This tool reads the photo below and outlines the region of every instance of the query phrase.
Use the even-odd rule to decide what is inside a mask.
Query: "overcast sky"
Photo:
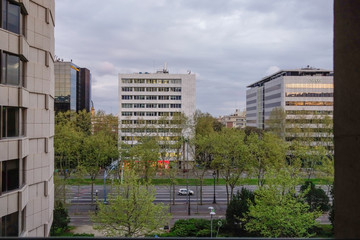
[[[118,114],[118,73],[151,72],[161,69],[166,61],[170,73],[185,73],[189,70],[196,74],[196,108],[216,116],[230,114],[237,108],[242,109],[246,107],[246,86],[280,69],[291,69],[309,66],[333,70],[333,1],[327,0],[108,0],[104,1],[94,0],[56,0],[55,55],[66,60],[72,59],[76,65],[90,69],[92,76],[92,97],[96,110],[101,109],[109,113]]]

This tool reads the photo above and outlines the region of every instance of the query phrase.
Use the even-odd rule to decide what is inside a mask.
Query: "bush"
[[[201,231],[204,230],[208,230],[210,234],[210,220],[202,219],[182,219],[177,221],[176,221],[169,235],[173,236],[184,237],[197,237],[198,234],[206,234],[206,231]]]
[[[60,201],[56,201],[55,203],[53,222],[51,229],[52,235],[61,234],[59,233],[66,232],[69,228],[68,223],[69,225],[70,221],[70,220],[67,209],[65,208],[63,203]]]
[[[300,191],[303,192],[307,189],[309,188],[309,190],[305,195],[305,200],[308,204],[310,208],[309,210],[312,212],[318,210],[324,212],[328,211],[330,208],[329,199],[327,195],[323,189],[319,188],[316,187],[315,184],[310,181],[306,181],[304,185],[301,186]]]
[[[244,221],[240,219],[243,219],[249,211],[249,201],[253,203],[254,203],[254,193],[246,188],[242,188],[240,192],[238,190],[237,192],[232,198],[227,208],[226,213],[226,221],[227,223],[226,228],[234,233],[238,234],[245,231],[244,226],[247,221],[247,220]]]

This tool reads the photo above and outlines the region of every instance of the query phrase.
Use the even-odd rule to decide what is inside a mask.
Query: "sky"
[[[246,106],[246,86],[282,69],[297,69],[309,66],[324,69],[333,70],[333,1],[326,0],[117,0],[57,0],[55,16],[55,56],[66,61],[71,61],[80,67],[88,68],[92,75],[92,98],[96,110],[103,110],[107,113],[118,114],[118,73],[155,72],[163,68],[165,62],[170,73],[185,73],[189,70],[196,75],[196,108],[215,116],[232,114],[237,109],[244,110]]]

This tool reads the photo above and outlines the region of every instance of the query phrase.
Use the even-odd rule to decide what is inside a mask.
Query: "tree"
[[[146,184],[150,184],[151,180],[155,174],[158,168],[159,153],[160,149],[157,141],[153,137],[145,136],[140,138],[137,144],[136,144],[128,150],[128,154],[130,158],[129,164],[132,168],[136,169],[137,173],[142,176]]]
[[[119,154],[117,147],[112,144],[113,142],[111,136],[107,135],[101,131],[97,133],[84,138],[83,143],[81,150],[81,160],[79,164],[83,167],[83,171],[90,175],[91,183],[91,198],[93,203],[93,190],[94,182],[96,178],[100,172],[100,169],[106,166],[110,163],[111,159],[117,159]]]
[[[255,196],[253,192],[245,188],[242,188],[241,191],[236,191],[238,192],[234,195],[233,195],[229,205],[228,206],[226,210],[226,220],[227,224],[233,232],[234,231],[245,231],[244,226],[248,221],[249,219],[246,218],[246,214],[248,214],[249,210],[250,203],[254,203],[254,198]]]
[[[254,232],[266,237],[311,237],[310,229],[317,225],[315,220],[322,214],[317,211],[309,212],[309,206],[306,202],[302,201],[303,197],[303,193],[297,194],[295,188],[298,184],[300,180],[299,178],[292,178],[289,169],[283,168],[278,171],[268,171],[266,175],[266,184],[260,187],[255,193],[255,203],[250,205],[249,212],[246,216],[250,219],[245,225],[245,229],[250,232]]]
[[[246,143],[248,147],[249,155],[249,159],[251,167],[251,172],[257,177],[258,181],[258,185],[261,186],[264,184],[264,180],[265,174],[268,169],[279,169],[283,167],[285,163],[286,156],[287,144],[282,140],[270,132],[264,132],[261,136],[255,133],[251,133],[246,139]]]
[[[285,140],[286,120],[287,115],[284,109],[280,107],[275,107],[271,112],[269,118],[266,123],[268,127],[268,129],[281,139]]]
[[[92,117],[92,132],[95,133],[100,132],[104,132],[108,135],[111,135],[116,145],[118,141],[118,117],[111,114],[107,114],[103,111],[102,110],[98,110],[95,115],[95,116]]]
[[[194,117],[195,125],[195,137],[190,140],[190,145],[195,147],[195,160],[193,164],[194,174],[198,177],[200,184],[200,205],[202,205],[202,195],[203,183],[205,174],[211,167],[212,155],[211,153],[213,145],[212,141],[209,137],[211,134],[222,129],[222,125],[213,117],[208,113],[203,113],[199,110],[197,110]]]
[[[54,235],[58,232],[63,232],[68,230],[69,228],[68,224],[70,223],[70,220],[67,209],[65,208],[63,203],[60,201],[55,201],[55,204],[53,212],[53,222],[51,228],[52,235]]]
[[[319,211],[326,212],[330,209],[329,198],[323,189],[319,188],[316,187],[315,184],[310,181],[306,181],[305,184],[302,185],[300,189],[301,192],[305,193],[304,196],[305,201],[307,202],[309,206],[309,210],[312,211],[318,210]]]
[[[226,186],[227,200],[227,204],[229,204],[231,196],[233,195],[233,191],[236,185],[239,181],[242,175],[248,167],[248,153],[247,148],[244,142],[245,137],[245,133],[240,130],[232,128],[225,128],[219,132],[215,132],[209,136],[213,143],[211,152],[214,158],[211,164],[212,167],[219,170],[220,174],[225,181]]]
[[[155,189],[152,187],[146,187],[140,184],[140,179],[133,170],[128,169],[125,173],[125,180],[122,186],[118,185],[118,194],[111,200],[109,206],[99,201],[99,209],[97,214],[92,215],[91,220],[95,223],[94,228],[99,230],[104,233],[107,237],[117,237],[121,236],[130,237],[137,237],[147,235],[158,231],[159,228],[167,224],[171,217],[166,206],[162,203],[156,204],[152,203],[155,199]]]

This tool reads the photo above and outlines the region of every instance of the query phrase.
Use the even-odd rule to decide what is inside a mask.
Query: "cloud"
[[[93,85],[93,96],[96,107],[117,113],[117,89],[118,73],[153,72],[159,69],[167,62],[170,73],[185,73],[189,69],[197,74],[197,107],[214,115],[222,115],[234,112],[234,107],[244,105],[246,86],[263,78],[276,67],[280,69],[299,68],[308,65],[332,70],[332,31],[333,21],[332,2],[327,0],[279,0],[275,1],[261,0],[225,0],[221,1],[193,0],[166,1],[164,0],[130,1],[108,0],[102,3],[94,0],[62,0],[56,2],[56,55],[65,59],[73,59],[74,64],[89,68],[95,81]]]

